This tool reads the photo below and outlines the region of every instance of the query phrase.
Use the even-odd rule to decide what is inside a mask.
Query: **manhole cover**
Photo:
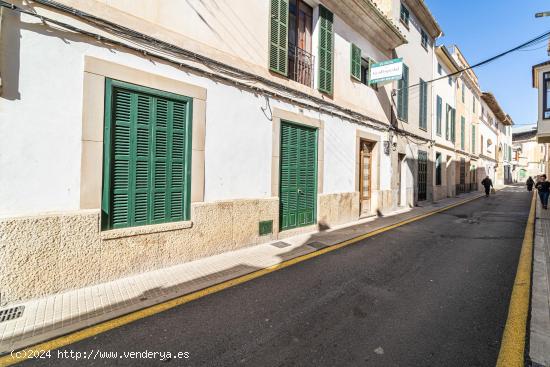
[[[272,243],[271,245],[278,248],[284,248],[290,246],[291,246],[291,244],[281,241],[277,241],[279,242]]]

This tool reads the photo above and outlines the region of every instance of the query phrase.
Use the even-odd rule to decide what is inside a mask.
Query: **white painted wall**
[[[12,100],[0,97],[0,215],[31,214],[55,211],[79,210],[80,165],[81,157],[83,61],[86,54],[149,72],[207,88],[205,159],[205,201],[271,196],[272,127],[269,114],[262,111],[267,101],[262,97],[206,78],[183,72],[173,66],[151,61],[140,56],[90,44],[88,38],[51,31],[45,35],[33,29],[43,29],[34,18],[23,16],[24,28],[15,17],[7,17],[5,27],[10,34],[3,46],[11,50],[18,49],[18,68],[7,70],[12,73],[10,80],[17,79],[19,99]],[[304,111],[306,115],[322,119],[325,123],[324,193],[350,192],[355,190],[356,129],[361,128],[372,133],[378,132],[330,116]],[[390,189],[391,166],[389,158],[381,152],[381,189]],[[298,112],[298,108],[270,99],[270,106]]]
[[[407,29],[400,20],[400,2],[394,0],[392,7],[393,11],[394,20],[403,34],[406,36],[408,43],[400,46],[396,49],[397,57],[402,57],[404,62],[409,68],[409,85],[411,86],[419,84],[420,80],[428,81],[432,80],[434,75],[432,66],[434,57],[433,52],[434,40],[428,35],[428,45],[426,50],[421,44],[421,29],[424,27],[410,8],[409,28]],[[432,122],[430,118],[427,119],[427,133],[423,130],[419,129],[419,120],[420,88],[418,86],[409,88],[409,97],[408,124],[404,127],[409,131],[414,132],[426,137],[431,137]],[[428,114],[432,109],[432,90],[428,85]]]
[[[446,109],[447,103],[451,108],[456,108],[455,100],[456,96],[456,82],[454,78],[450,85],[447,77],[443,79],[439,80],[432,83],[432,132],[434,140],[438,143],[449,147],[449,149],[454,149],[454,144],[446,139]],[[452,73],[450,69],[446,67],[445,63],[437,55],[437,53],[434,53],[435,57],[434,58],[433,69],[434,79],[443,77]],[[437,96],[442,97],[441,136],[437,135],[436,117],[437,115]],[[441,75],[438,71],[438,64],[441,65]]]

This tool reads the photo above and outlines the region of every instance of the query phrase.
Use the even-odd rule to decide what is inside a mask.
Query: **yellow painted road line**
[[[533,251],[536,197],[535,193],[532,198],[531,206],[523,241],[516,275],[512,292],[507,318],[497,362],[497,367],[524,367],[524,360],[525,346],[529,308],[531,280],[532,258]]]
[[[252,280],[273,272],[310,259],[339,249],[358,242],[370,237],[453,208],[485,196],[481,195],[413,217],[391,225],[383,227],[345,241],[277,264],[197,291],[112,319],[30,347],[15,353],[8,354],[0,358],[0,367],[9,366],[27,359],[34,355],[39,355],[43,351],[54,350],[100,334],[110,330],[173,308],[203,297]]]

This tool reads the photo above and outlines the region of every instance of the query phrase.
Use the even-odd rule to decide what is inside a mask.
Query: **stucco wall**
[[[322,121],[324,126],[323,186],[317,218],[327,218],[331,226],[357,218],[356,169],[356,138],[358,130],[372,134],[378,142],[388,139],[386,135],[367,127],[261,95],[194,74],[171,65],[114,47],[109,48],[86,37],[48,28],[25,15],[20,19],[12,14],[5,18],[7,34],[3,34],[3,75],[8,75],[0,101],[0,247],[0,287],[3,303],[32,298],[109,280],[277,238],[278,200],[271,193],[273,173],[272,159],[274,110],[279,109]],[[193,202],[189,228],[168,226],[115,238],[106,236],[99,230],[99,206],[83,206],[81,189],[84,183],[83,152],[89,152],[82,142],[87,133],[83,118],[88,100],[84,97],[85,63],[88,56],[158,77],[204,89],[204,163],[203,202]],[[380,192],[378,199],[382,206],[389,202],[391,169],[390,158],[382,152],[383,143],[378,145]],[[272,236],[258,237],[258,221],[273,219],[275,232]],[[374,91],[362,85],[370,95],[373,108],[383,110]],[[101,136],[94,140],[97,156],[101,156]],[[342,201],[349,202],[349,212],[340,208]],[[101,169],[99,159],[96,180]]]
[[[258,233],[259,220],[273,220],[274,228],[278,228],[278,198],[223,201],[211,203],[197,203],[192,206],[193,223],[190,228],[173,229],[173,224],[149,226],[135,229],[146,233],[139,235],[125,235],[126,230],[119,236],[100,231],[100,210],[91,210],[34,216],[0,219],[0,285],[2,305],[108,281],[122,277],[168,266],[270,240],[276,238],[276,233],[260,237]]]
[[[179,70],[173,66],[157,62],[116,49],[108,49],[84,37],[55,31],[42,34],[34,30],[43,28],[32,18],[24,16],[21,21],[13,16],[8,16],[6,27],[10,33],[4,46],[20,50],[8,56],[18,60],[18,68],[8,68],[5,72],[14,73],[11,78],[18,82],[5,85],[7,95],[20,94],[13,100],[0,98],[0,146],[2,146],[1,166],[0,215],[41,213],[47,211],[77,210],[79,206],[80,167],[83,72],[84,55],[89,55],[199,86],[209,91],[206,106],[205,175],[204,201],[210,201],[237,198],[260,198],[270,196],[271,178],[271,142],[272,138],[270,109],[278,107],[325,120],[327,132],[325,172],[326,182],[325,193],[353,191],[355,153],[353,140],[355,129],[372,130],[333,117],[306,110],[272,99],[267,100],[259,95]],[[389,180],[383,178],[381,188],[389,188]],[[381,177],[389,177],[391,172],[388,166],[387,171],[381,173]],[[373,94],[372,88],[361,85]],[[41,60],[41,66],[37,67],[36,60]]]

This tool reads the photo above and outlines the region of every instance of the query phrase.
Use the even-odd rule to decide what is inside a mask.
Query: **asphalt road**
[[[229,289],[68,346],[59,351],[69,353],[123,352],[188,352],[188,358],[156,359],[102,359],[90,360],[60,359],[54,350],[51,359],[25,362],[30,365],[73,366],[133,365],[154,366],[383,366],[494,366],[497,358],[530,205],[530,195],[520,189],[509,189],[488,199],[483,198],[367,239],[357,244],[326,254]]]

